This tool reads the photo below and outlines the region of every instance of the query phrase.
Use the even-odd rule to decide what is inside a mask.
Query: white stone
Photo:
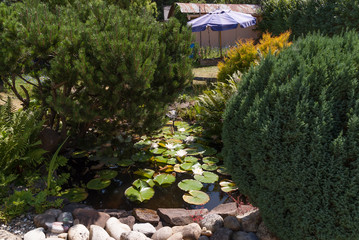
[[[71,227],[68,232],[68,240],[89,240],[89,232],[87,228],[82,224],[78,224]]]
[[[167,226],[163,227],[158,230],[152,235],[152,239],[155,240],[167,240],[173,233],[172,228]]]
[[[149,238],[145,235],[142,233],[135,231],[131,231],[129,232],[125,232],[122,234],[120,239],[118,240],[148,240]]]
[[[106,227],[105,229],[109,235],[115,239],[116,240],[120,240],[122,234],[127,232],[131,232],[131,228],[127,225],[120,222],[117,218],[113,217],[112,217],[108,219],[106,223]]]
[[[45,233],[44,232],[44,228],[40,227],[41,228],[37,228],[28,232],[24,235],[24,240],[42,240],[46,239]]]
[[[183,238],[183,236],[181,232],[178,232],[174,234],[169,238],[166,240],[182,240]]]
[[[90,228],[90,240],[103,240],[111,237],[109,235],[102,227],[96,225],[91,225]]]
[[[203,217],[203,218],[200,222],[201,227],[205,227],[213,233],[219,229],[223,227],[224,221],[222,217],[220,215],[216,214],[208,214]]]
[[[155,227],[152,224],[148,223],[137,223],[133,225],[133,231],[137,231],[142,233],[146,235],[147,236],[152,236],[156,231]]]

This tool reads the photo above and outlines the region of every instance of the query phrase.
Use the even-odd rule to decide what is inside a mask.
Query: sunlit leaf
[[[180,164],[175,164],[174,167],[174,171],[179,173],[183,173],[187,171],[182,170],[180,166]]]
[[[202,164],[202,169],[206,170],[207,171],[214,171],[219,167],[217,165],[213,164]]]
[[[133,173],[141,177],[146,178],[152,178],[152,177],[155,172],[154,170],[150,169],[140,169],[136,171]]]
[[[235,183],[229,180],[224,180],[219,183],[221,187],[221,190],[224,192],[231,192],[237,190],[238,188]]]
[[[154,154],[161,154],[166,151],[168,150],[165,148],[154,148],[156,149],[151,149],[150,152]]]
[[[218,181],[218,175],[214,174],[216,173],[208,172],[203,172],[203,174],[201,175],[195,175],[194,178],[199,181],[205,183],[213,183],[217,181]]]
[[[175,176],[174,176],[170,174],[161,174],[157,175],[154,179],[154,183],[155,182],[160,185],[168,185],[172,184],[176,180]]]
[[[146,187],[138,189],[135,188],[131,186],[132,187],[127,188],[125,192],[126,197],[131,201],[137,201],[142,202],[148,200],[152,198],[155,192],[154,191],[151,187]]]
[[[144,180],[140,179],[138,179],[136,180],[131,184],[136,188],[139,189],[141,188],[148,187],[151,185],[145,180],[147,180],[149,179],[144,179]]]
[[[202,183],[196,180],[190,179],[185,179],[187,180],[182,180],[182,181],[178,183],[178,187],[184,191],[197,190],[198,190],[202,189],[203,185]]]
[[[210,200],[210,197],[204,192],[196,190],[192,190],[183,195],[183,200],[188,203],[196,205],[202,205],[206,203]]]
[[[198,162],[198,158],[191,156],[186,156],[184,159],[185,162],[189,162],[194,163]]]
[[[191,170],[193,165],[195,164],[192,163],[184,163],[180,165],[180,167],[182,170],[189,171]]]

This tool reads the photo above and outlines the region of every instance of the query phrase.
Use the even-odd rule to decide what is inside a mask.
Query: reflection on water
[[[154,187],[155,193],[154,197],[145,203],[137,203],[129,201],[124,194],[126,189],[131,186],[132,182],[135,180],[129,175],[123,176],[120,178],[113,179],[111,185],[105,189],[99,191],[89,190],[89,197],[83,202],[97,209],[121,209],[130,210],[138,207],[151,209],[166,208],[178,208],[197,209],[203,207],[211,210],[219,204],[232,201],[226,193],[222,192],[218,183],[212,184],[204,184],[202,191],[206,192],[210,197],[210,201],[206,204],[201,206],[189,204],[183,201],[182,197],[185,192],[178,188],[177,183],[184,179],[192,179],[191,175],[187,174],[177,174],[175,183],[166,188],[156,186]]]

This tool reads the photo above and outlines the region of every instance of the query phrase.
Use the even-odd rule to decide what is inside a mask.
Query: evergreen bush
[[[290,32],[288,31],[277,37],[272,37],[270,33],[264,33],[258,44],[254,44],[254,40],[249,40],[245,42],[237,42],[236,47],[230,48],[227,54],[228,56],[224,58],[224,61],[218,63],[219,72],[217,77],[219,81],[225,81],[230,78],[233,74],[238,73],[243,73],[247,71],[252,65],[258,64],[261,58],[266,56],[268,53],[276,54],[283,48],[289,47],[291,43],[288,40],[290,36]]]
[[[18,91],[15,82],[20,80],[32,85],[35,93],[34,97],[45,110],[46,123],[54,130],[59,130],[64,138],[69,130],[83,134],[91,127],[104,125],[125,126],[139,133],[151,130],[162,124],[167,106],[188,83],[191,78],[191,64],[190,53],[191,34],[187,27],[182,27],[174,18],[167,23],[159,23],[148,11],[123,10],[119,5],[111,4],[106,1],[91,1],[75,0],[63,5],[49,4],[34,0],[26,0],[22,3],[16,3],[7,8],[8,17],[3,21],[4,31],[0,32],[0,39],[2,46],[0,58],[0,75],[16,94]],[[31,101],[30,93],[19,99],[28,107]]]
[[[318,35],[311,35],[294,43],[291,47],[283,51],[276,57],[269,55],[256,67],[251,69],[242,79],[239,84],[238,93],[230,102],[226,110],[223,130],[224,156],[225,164],[242,193],[248,196],[253,204],[259,208],[265,224],[281,239],[300,240],[359,239],[359,147],[359,35],[353,31],[343,35],[331,38]]]
[[[315,32],[319,31],[323,34],[331,36],[335,34],[339,34],[343,31],[349,29],[359,30],[359,4],[357,0],[347,0],[343,1],[331,0],[263,0],[261,4],[262,13],[261,14],[262,18],[258,26],[261,31],[268,31],[276,35],[278,35],[288,30],[292,30],[292,37],[298,38],[311,32]]]

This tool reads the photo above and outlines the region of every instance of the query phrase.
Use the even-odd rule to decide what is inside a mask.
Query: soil
[[[4,105],[7,101],[8,97],[10,97],[12,104],[16,111],[17,110],[19,109],[22,108],[21,101],[17,99],[14,95],[8,93],[2,92],[0,92],[0,105]]]

